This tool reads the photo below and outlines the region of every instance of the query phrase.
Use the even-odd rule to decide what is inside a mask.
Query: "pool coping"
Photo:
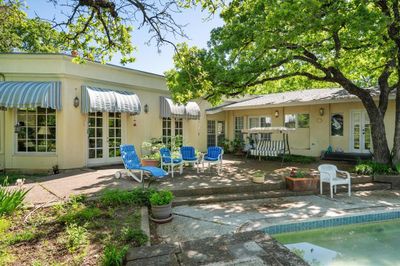
[[[369,222],[384,221],[396,219],[400,219],[400,208],[391,209],[391,210],[352,214],[348,215],[344,215],[339,217],[334,217],[313,219],[305,221],[290,222],[286,223],[267,226],[260,230],[271,235],[277,234],[294,232],[317,229],[340,226],[346,225],[367,223]]]

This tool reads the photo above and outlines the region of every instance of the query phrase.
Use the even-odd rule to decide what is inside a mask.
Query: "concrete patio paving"
[[[193,240],[208,237],[212,237],[248,231],[259,230],[271,225],[300,221],[304,220],[336,217],[360,213],[366,213],[396,209],[400,209],[400,191],[394,190],[386,191],[362,191],[353,193],[349,198],[346,193],[342,193],[338,194],[332,199],[324,195],[316,195],[261,199],[232,202],[225,202],[209,204],[204,204],[188,206],[178,206],[173,208],[174,218],[171,223],[156,225],[156,232],[159,240],[164,243],[172,243]]]

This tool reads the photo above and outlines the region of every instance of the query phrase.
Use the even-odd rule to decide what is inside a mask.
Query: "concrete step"
[[[223,194],[249,193],[275,191],[285,189],[286,185],[284,180],[277,180],[273,181],[267,181],[263,184],[258,184],[250,182],[246,184],[239,184],[219,186],[211,187],[200,187],[180,189],[172,189],[172,191],[176,197],[206,196],[208,195]],[[352,184],[363,184],[372,182],[372,177],[366,176],[360,176],[352,178]]]
[[[280,189],[273,191],[259,191],[247,192],[212,194],[185,196],[176,196],[173,202],[173,206],[189,205],[202,204],[206,204],[220,202],[234,201],[249,200],[269,198],[285,197],[294,196],[310,195],[317,194],[319,192],[306,191],[308,192],[295,192],[284,189]],[[361,191],[382,190],[386,190],[391,189],[391,185],[383,183],[362,183],[358,184],[352,184],[352,191]],[[338,192],[347,192],[347,186],[338,186]],[[324,186],[324,194],[329,194],[329,186]]]

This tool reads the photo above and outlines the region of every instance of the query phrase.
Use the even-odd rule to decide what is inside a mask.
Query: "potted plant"
[[[161,139],[157,138],[153,138],[149,141],[146,141],[142,143],[141,148],[141,153],[142,155],[141,162],[143,166],[158,166],[160,163],[160,156],[159,151],[160,149],[163,145]]]
[[[253,182],[256,183],[264,183],[265,179],[265,173],[262,171],[259,171],[255,172],[252,176]]]
[[[239,138],[235,138],[232,142],[231,140],[232,153],[233,151],[234,155],[242,156],[244,153],[243,151],[244,147],[244,143],[243,139]]]
[[[294,168],[292,168],[289,176],[285,176],[286,186],[286,188],[292,191],[298,192],[311,191],[317,191],[318,188],[319,178],[310,174],[309,172],[305,171],[298,170]]]
[[[167,190],[158,190],[160,191],[156,191],[151,194],[149,199],[151,207],[151,212],[152,214],[150,218],[154,221],[160,223],[167,222],[171,220],[172,220],[172,201],[174,198],[174,196],[171,191]]]

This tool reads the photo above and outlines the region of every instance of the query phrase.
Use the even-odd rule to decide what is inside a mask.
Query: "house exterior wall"
[[[334,150],[339,149],[349,153],[351,150],[350,142],[351,138],[351,112],[354,110],[365,110],[360,102],[349,102],[318,104],[314,104],[291,106],[281,106],[265,108],[258,108],[235,110],[227,110],[220,113],[207,116],[207,119],[218,117],[221,118],[226,116],[227,130],[226,136],[229,140],[233,140],[234,136],[234,121],[235,117],[244,117],[244,128],[248,128],[249,121],[249,117],[256,116],[267,116],[271,117],[273,127],[284,126],[284,120],[285,114],[291,114],[306,113],[310,114],[309,129],[298,128],[294,131],[289,133],[289,140],[291,152],[294,154],[312,156],[319,156],[324,149],[325,151],[330,144]],[[391,100],[385,117],[386,133],[390,148],[393,144],[395,113],[395,101]],[[331,115],[339,113],[343,115],[343,136],[331,136]],[[279,134],[272,134],[272,139],[280,139],[283,137]],[[324,108],[324,114],[322,117],[319,113],[320,108]],[[275,118],[275,111],[279,111],[279,116]]]
[[[133,116],[123,113],[121,117],[122,127],[122,143],[134,144],[139,154],[141,142],[162,136],[162,120],[160,116],[160,96],[170,96],[164,77],[147,73],[119,67],[88,62],[82,65],[72,63],[69,56],[58,55],[0,54],[0,71],[5,77],[5,81],[61,81],[62,110],[56,112],[56,150],[55,154],[43,153],[22,153],[16,151],[16,135],[13,130],[16,122],[16,108],[8,108],[6,112],[0,111],[0,169],[16,169],[49,170],[56,164],[61,169],[68,169],[86,167],[88,163],[88,148],[87,131],[88,115],[81,112],[81,105],[77,109],[73,105],[73,98],[78,97],[81,101],[81,86],[85,85],[117,90],[129,91],[137,94],[142,105],[142,111],[139,115]],[[206,150],[206,132],[207,124],[204,110],[209,107],[209,103],[202,101],[200,105],[202,111],[200,120],[183,120],[183,128],[185,145],[192,145],[201,150]],[[150,107],[147,115],[143,110],[145,103]]]

